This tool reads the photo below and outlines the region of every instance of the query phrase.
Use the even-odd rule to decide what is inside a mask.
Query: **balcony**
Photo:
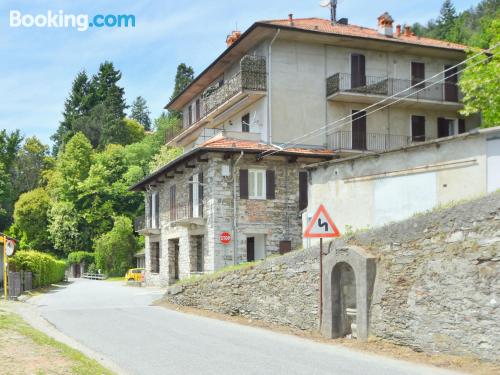
[[[168,143],[183,131],[182,120],[177,121],[173,126],[168,127],[165,131],[165,143]]]
[[[147,217],[143,215],[134,219],[134,231],[139,234],[145,235],[160,234],[159,223],[159,217],[153,218]]]
[[[403,107],[414,107],[432,109],[443,109],[443,106],[447,107],[452,110],[460,109],[463,106],[459,103],[461,96],[457,84],[449,82],[441,83],[426,82],[410,89],[414,83],[410,80],[385,77],[362,76],[358,77],[350,74],[337,73],[327,78],[326,87],[327,99],[331,101],[335,101],[355,103],[372,104],[390,96],[394,96],[391,101],[401,100],[393,105]]]
[[[176,226],[189,226],[193,224],[196,225],[205,225],[204,208],[207,202],[204,201],[198,204],[188,203],[177,203],[171,208],[167,212],[167,217],[171,225]]]
[[[184,118],[185,124],[183,131],[179,135],[168,141],[172,144],[184,145],[194,140],[197,136],[196,131],[200,129],[205,125],[212,122],[214,126],[232,116],[234,113],[247,107],[262,97],[266,95],[267,89],[266,59],[261,56],[246,55],[240,61],[240,67],[239,71],[226,81],[220,81],[206,88],[197,102],[193,103],[193,111],[190,118]]]
[[[403,135],[398,135],[375,133],[354,133],[350,131],[337,131],[327,135],[327,145],[329,149],[340,151],[364,151],[381,152],[399,148],[420,142],[423,142],[430,139],[424,136],[417,136],[415,137]]]

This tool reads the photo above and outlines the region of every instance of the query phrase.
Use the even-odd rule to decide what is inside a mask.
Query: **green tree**
[[[61,253],[67,254],[74,251],[87,248],[89,244],[88,240],[84,238],[81,233],[82,225],[82,221],[73,203],[65,201],[61,201],[53,203],[48,216],[49,220],[48,231],[55,249]]]
[[[440,14],[436,22],[436,26],[435,37],[439,39],[450,40],[453,34],[455,23],[457,16],[456,10],[454,6],[450,0],[444,0],[440,12]]]
[[[56,165],[56,172],[54,173],[53,180],[51,184],[58,199],[74,202],[79,194],[79,184],[85,180],[88,176],[89,171],[92,164],[93,152],[92,145],[83,133],[78,133],[71,138],[58,158]]]
[[[45,189],[41,188],[36,188],[34,190],[21,194],[15,205],[14,214],[14,222],[13,231],[15,235],[20,241],[20,247],[26,249],[34,249],[45,252],[52,251],[52,244],[49,237],[48,229],[48,215],[51,205],[51,201]]]
[[[51,138],[54,142],[53,153],[55,156],[64,145],[76,132],[74,128],[74,121],[88,115],[93,105],[94,98],[91,94],[91,87],[89,79],[85,71],[81,71],[77,75],[72,84],[72,87],[69,96],[66,100],[64,105],[63,118],[55,134]]]
[[[12,216],[15,202],[19,194],[13,187],[12,180],[12,172],[19,149],[23,139],[18,129],[10,133],[3,129],[0,133],[0,217],[0,230],[4,230],[10,226],[12,222]]]
[[[174,89],[172,94],[170,100],[172,100],[180,94],[194,79],[194,71],[192,67],[188,66],[184,63],[180,63],[177,68],[177,70],[175,78]],[[181,116],[181,113],[177,111],[170,111],[170,114],[179,117]]]
[[[137,249],[137,241],[133,233],[132,221],[128,217],[122,216],[118,216],[114,218],[113,229],[99,237],[96,241],[94,245],[96,262],[97,267],[106,273],[111,276],[123,276],[127,270],[133,263],[133,257]]]
[[[52,162],[51,158],[48,155],[49,148],[40,141],[37,137],[33,136],[26,139],[23,145],[19,151],[13,165],[12,180],[14,191],[20,193],[32,190],[41,185],[42,181],[42,175],[44,171],[51,166]]]
[[[491,39],[491,47],[497,46],[491,49],[490,53],[485,53],[467,62],[467,68],[463,73],[460,79],[459,84],[463,94],[464,109],[460,112],[465,116],[480,112],[482,116],[482,127],[498,126],[500,123],[500,96],[498,89],[500,82],[500,46],[497,45],[500,41],[500,19],[496,19],[491,23],[490,28],[486,31],[490,36],[487,37]],[[478,49],[471,49],[470,54],[474,55],[478,53]]]
[[[130,118],[136,121],[143,126],[145,131],[151,131],[152,121],[151,123],[150,112],[147,106],[146,100],[139,95],[132,104]]]
[[[156,170],[162,167],[171,161],[182,155],[182,148],[177,147],[173,147],[164,145],[160,149],[159,153],[154,156],[149,165],[150,172]]]

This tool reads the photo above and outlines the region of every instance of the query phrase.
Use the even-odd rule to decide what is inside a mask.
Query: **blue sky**
[[[72,80],[79,70],[85,69],[90,75],[96,71],[100,62],[110,59],[123,74],[121,85],[125,88],[128,104],[139,95],[145,97],[154,117],[159,114],[171,95],[176,67],[181,61],[190,64],[197,74],[225,49],[225,36],[238,25],[239,30],[244,30],[257,20],[287,17],[288,13],[293,13],[296,18],[316,16],[328,18],[328,10],[319,6],[319,0],[255,0],[207,1],[198,0],[184,1],[162,0],[1,0],[0,8],[0,128],[9,130],[20,129],[25,136],[35,135],[48,144],[60,120],[64,101],[70,89]],[[339,0],[338,17],[348,17],[350,23],[371,27],[376,27],[376,17],[385,11],[389,11],[397,23],[423,22],[438,15],[442,0],[414,0],[410,1],[392,0],[377,1],[369,0]],[[137,23],[135,28],[121,29],[93,28],[81,33],[73,29],[25,28],[9,28],[9,14],[11,10],[18,10],[25,14],[46,14],[48,10],[79,14],[135,14]],[[467,9],[479,1],[470,0],[453,0],[457,10]]]

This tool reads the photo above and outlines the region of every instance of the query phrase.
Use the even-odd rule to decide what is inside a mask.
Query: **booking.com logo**
[[[58,28],[74,28],[80,31],[86,31],[92,27],[102,28],[107,27],[112,28],[135,27],[136,22],[135,15],[119,15],[109,14],[105,15],[99,14],[92,16],[85,14],[65,14],[62,9],[57,12],[49,11],[45,14],[39,14],[35,15],[29,14],[23,14],[18,10],[10,10],[10,27],[19,27]]]

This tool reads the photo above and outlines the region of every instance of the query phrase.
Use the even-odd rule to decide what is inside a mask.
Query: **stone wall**
[[[495,193],[480,199],[415,217],[405,221],[374,230],[359,233],[332,243],[324,252],[328,253],[333,247],[352,245],[360,246],[377,257],[377,271],[370,313],[370,334],[419,350],[471,355],[493,361],[499,361],[500,331],[500,193]],[[319,276],[319,253],[317,247],[269,259],[251,269],[244,269],[204,278],[189,284],[172,286],[165,298],[174,303],[281,324],[312,331],[318,330]]]

